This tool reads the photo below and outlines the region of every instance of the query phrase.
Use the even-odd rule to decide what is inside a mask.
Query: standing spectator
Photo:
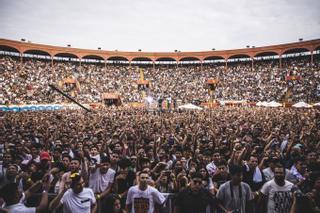
[[[126,213],[125,209],[122,208],[121,205],[120,197],[117,195],[112,194],[108,196],[107,196],[105,200],[103,210],[104,208],[104,212],[111,213]]]
[[[80,159],[75,158],[71,160],[70,165],[70,171],[67,172],[63,174],[63,177],[62,175],[59,188],[59,192],[60,194],[63,190],[65,186],[66,182],[70,182],[70,177],[71,175],[76,173],[80,173]]]
[[[104,156],[100,158],[100,164],[93,165],[90,172],[89,179],[89,186],[93,191],[96,195],[97,200],[103,200],[110,192],[111,191],[114,180],[115,172],[114,170],[110,168],[110,160],[108,157]]]
[[[175,204],[174,213],[204,213],[215,205],[215,200],[212,194],[209,190],[204,188],[202,183],[203,176],[199,173],[197,172],[192,175],[192,177],[190,185],[186,188],[180,191],[177,195],[176,201]]]
[[[165,197],[155,188],[151,186],[148,185],[149,174],[146,172],[142,171],[139,175],[139,180],[138,185],[134,186],[131,187],[128,192],[126,203],[126,207],[128,212],[132,213],[136,213],[145,212],[152,213],[158,208],[163,205],[165,201]]]
[[[265,182],[264,174],[263,173],[260,169],[258,165],[258,157],[254,155],[251,155],[247,164],[246,162],[244,166],[243,177],[244,175],[243,181],[247,183],[248,183],[251,188],[252,191],[258,191],[262,186]]]
[[[213,176],[217,168],[218,167],[214,164],[217,163],[220,159],[221,157],[219,151],[215,151],[212,156],[212,160],[206,167],[207,170],[210,176]]]
[[[49,180],[49,176],[47,175],[45,176],[44,177],[43,182],[38,181],[34,184],[27,190],[21,194],[21,193],[18,188],[18,184],[14,183],[10,183],[4,186],[1,190],[1,196],[4,200],[6,204],[5,208],[3,209],[7,209],[10,213],[25,213],[46,212],[48,203],[48,192],[50,185]],[[41,187],[42,185],[43,190],[40,203],[39,206],[35,207],[28,207],[23,204],[23,202],[29,198],[34,192],[38,191]]]
[[[289,213],[290,209],[292,205],[292,194],[291,190],[293,186],[293,184],[285,179],[285,169],[281,164],[277,164],[276,166],[275,164],[274,175],[274,179],[271,180],[264,184],[260,192],[261,192],[263,198],[262,199],[263,203],[267,201],[267,212],[270,213],[278,212]]]
[[[49,208],[52,211],[56,209],[59,209],[62,205],[63,207],[63,212],[66,213],[76,212],[83,213],[95,213],[97,208],[96,201],[93,191],[89,188],[84,188],[84,184],[85,184],[84,180],[80,174],[78,173],[74,173],[70,176],[71,180],[70,189],[67,188],[69,188],[67,184],[69,183],[66,183],[66,184],[62,191],[56,196],[54,200],[50,203]]]
[[[125,208],[125,204],[128,191],[130,187],[134,185],[135,176],[135,172],[129,169],[131,162],[127,159],[124,158],[119,161],[119,166],[120,170],[116,175],[114,183],[114,187],[113,191],[117,194],[119,195],[121,202],[121,206]]]
[[[250,201],[254,198],[249,185],[246,183],[242,182],[242,167],[238,165],[230,165],[229,171],[230,171],[231,180],[221,185],[217,194],[217,197],[221,204],[220,207],[224,210],[228,212],[243,213],[251,212],[249,206],[250,208],[249,201]]]

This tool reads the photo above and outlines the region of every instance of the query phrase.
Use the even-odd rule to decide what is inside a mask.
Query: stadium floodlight
[[[21,37],[21,41],[24,42],[27,40],[23,38],[22,39]]]
[[[101,50],[101,47],[98,47],[98,50]]]
[[[303,38],[299,38],[300,43],[302,40],[303,42]]]
[[[67,44],[67,47],[71,47],[71,45],[69,44]]]
[[[137,50],[140,52],[143,50],[139,49]]]
[[[215,51],[215,48],[212,48],[212,51]]]
[[[178,50],[174,50],[174,52],[178,52]]]
[[[252,48],[255,48],[255,46],[252,46]]]
[[[250,48],[250,45],[247,45],[246,48]]]

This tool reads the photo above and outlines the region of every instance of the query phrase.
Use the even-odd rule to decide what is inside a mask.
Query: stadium
[[[251,47],[243,49],[220,51],[160,53],[156,52],[126,52],[78,49],[67,47],[60,47],[1,39],[0,44],[2,56],[2,68],[3,72],[19,66],[27,75],[31,70],[39,79],[28,79],[17,82],[20,86],[16,92],[7,87],[3,93],[3,104],[61,104],[67,101],[58,95],[49,93],[47,84],[54,84],[64,91],[68,91],[81,102],[86,104],[97,105],[110,99],[136,106],[140,103],[144,103],[147,96],[153,99],[163,99],[175,100],[182,104],[197,101],[207,106],[209,102],[220,100],[229,103],[255,103],[265,101],[277,101],[289,106],[297,102],[303,102],[313,104],[319,102],[320,89],[318,68],[319,60],[320,40],[315,40],[261,47]],[[4,79],[2,88],[10,85],[14,81],[18,80],[9,75]],[[168,73],[175,75],[170,81],[166,80]],[[265,92],[265,88],[270,88],[271,91]],[[88,81],[89,75],[94,79]],[[54,72],[55,76],[49,78]]]
[[[203,51],[125,51],[74,47],[69,44],[64,46],[11,38],[0,38],[0,212],[97,212],[218,213],[222,212],[261,213],[282,212],[289,213],[320,212],[320,39],[298,39],[294,42],[286,42],[232,49],[228,48]]]

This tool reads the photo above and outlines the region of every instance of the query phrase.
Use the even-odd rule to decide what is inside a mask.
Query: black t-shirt
[[[207,206],[209,205],[213,206],[215,203],[215,199],[213,195],[206,189],[202,188],[197,192],[193,192],[189,187],[182,190],[177,194],[175,202],[175,206],[179,207],[180,211],[180,212],[187,213],[205,213],[206,211]]]
[[[133,186],[135,178],[135,173],[132,171],[128,171],[128,173],[126,179],[120,179],[116,182],[118,182],[118,189],[117,193],[120,194],[124,192],[130,188],[132,186]]]
[[[245,182],[251,187],[252,191],[256,191],[260,190],[265,182],[266,182],[263,172],[260,170],[262,178],[262,181],[260,182],[254,182],[253,179],[254,174],[254,170],[251,170],[251,168],[248,172],[246,166],[243,166],[243,182]]]

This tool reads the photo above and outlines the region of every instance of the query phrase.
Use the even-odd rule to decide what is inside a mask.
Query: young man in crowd
[[[206,210],[210,211],[211,209],[215,207],[216,203],[215,199],[211,192],[207,189],[204,188],[202,182],[202,175],[197,172],[192,175],[190,185],[186,188],[180,191],[177,195],[175,203],[174,212],[175,213],[201,213],[206,212]]]
[[[115,174],[116,172],[112,169],[110,167],[110,159],[106,156],[102,156],[100,160],[100,164],[96,164],[94,165],[90,168],[89,181],[89,188],[91,188],[96,195],[96,199],[101,200],[99,199],[103,200],[111,191],[114,180]]]
[[[5,205],[4,209],[6,212],[6,210],[11,213],[34,213],[45,212],[47,211],[48,199],[48,191],[50,187],[49,176],[45,175],[42,181],[39,181],[33,184],[29,189],[22,193],[20,191],[17,183],[9,183],[2,188],[1,189],[1,194],[0,196],[4,199]],[[40,203],[37,207],[27,207],[24,203],[29,197],[41,188],[41,186],[43,190],[42,193]]]
[[[148,185],[149,175],[147,172],[141,171],[139,175],[138,185],[134,186],[131,187],[128,192],[127,197],[126,204],[126,208],[128,213],[138,213],[143,212],[152,213],[163,205],[165,201],[165,197],[155,188],[151,186]]]
[[[70,176],[75,173],[80,173],[80,170],[81,160],[77,158],[75,158],[71,160],[70,165],[70,171],[67,172],[63,174],[62,178],[61,179],[59,189],[59,193],[63,191],[64,188],[66,183],[69,182],[70,182]]]
[[[71,182],[70,183],[70,189],[68,183],[66,183],[63,189],[52,201],[49,206],[49,209],[52,211],[58,209],[63,205],[63,212],[66,213],[78,212],[81,213],[95,213],[97,209],[96,199],[92,189],[84,187],[85,183],[83,177],[78,173],[74,173],[70,175]]]
[[[217,198],[220,202],[220,206],[224,211],[238,213],[244,213],[251,212],[249,201],[253,200],[254,196],[251,190],[249,185],[246,183],[242,182],[243,172],[242,167],[238,165],[230,165],[229,170],[231,178],[231,180],[221,185],[219,189],[217,194]]]
[[[294,185],[290,182],[286,180],[285,179],[285,168],[280,164],[276,164],[274,170],[274,178],[271,180],[265,183],[260,191],[260,195],[262,195],[262,202],[266,202],[267,204],[267,212],[269,213],[280,212],[285,213],[289,213],[292,205],[292,191],[291,191]]]

